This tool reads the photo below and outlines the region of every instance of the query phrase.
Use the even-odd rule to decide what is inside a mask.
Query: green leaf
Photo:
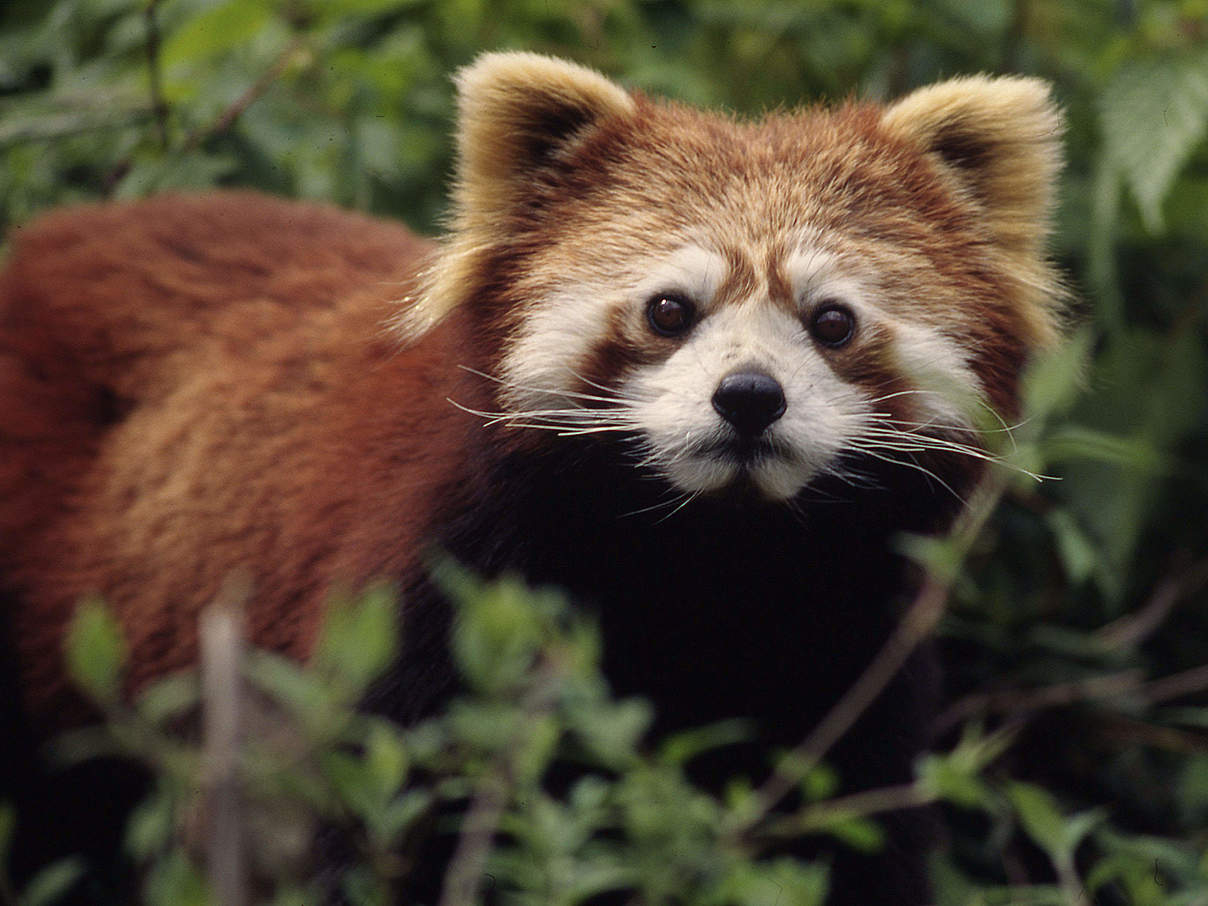
[[[562,735],[562,729],[559,722],[551,715],[540,715],[527,721],[524,735],[513,755],[513,767],[517,784],[528,785],[537,782],[544,773],[553,759],[557,745]]]
[[[1056,861],[1066,861],[1071,857],[1075,846],[1085,832],[1086,827],[1067,828],[1066,820],[1057,802],[1050,793],[1042,788],[1025,782],[1012,782],[1007,788],[1007,794],[1028,836]]]
[[[1074,332],[1066,341],[1036,357],[1028,364],[1022,386],[1023,408],[1028,417],[1029,423],[1068,411],[1081,394],[1095,336],[1091,329],[1082,329]]]
[[[990,794],[985,785],[976,774],[968,770],[961,760],[950,756],[932,754],[923,757],[918,764],[917,771],[920,780],[927,791],[954,804],[968,808],[975,808],[990,801]]]
[[[174,829],[174,808],[172,797],[161,789],[157,789],[137,806],[128,819],[125,837],[125,847],[128,853],[138,860],[148,860],[161,851],[171,839]]]
[[[488,695],[505,695],[514,693],[531,670],[543,639],[543,626],[539,606],[542,602],[542,594],[532,591],[516,579],[504,579],[494,583],[460,587],[455,592],[459,608],[453,635],[453,650],[458,667],[472,687]]]
[[[1085,461],[1109,464],[1151,475],[1163,475],[1169,471],[1171,464],[1168,456],[1146,439],[1137,437],[1125,437],[1077,425],[1066,425],[1052,432],[1043,444],[1046,460],[1057,463]]]
[[[917,563],[931,576],[942,582],[952,582],[959,575],[965,553],[962,547],[955,539],[947,537],[930,537],[907,533],[896,535],[892,542],[896,550]]]
[[[296,663],[281,656],[265,651],[253,650],[248,653],[247,676],[257,688],[266,693],[288,709],[299,719],[311,718],[315,719],[330,712],[333,704],[333,693],[314,673],[306,671]]]
[[[1049,853],[1058,851],[1061,846],[1061,827],[1063,816],[1056,802],[1046,790],[1031,784],[1016,781],[1007,788],[1008,796],[1030,837]]]
[[[383,842],[391,843],[428,811],[434,801],[434,796],[428,790],[414,789],[408,791],[398,798],[390,802],[382,812],[373,828]]]
[[[358,866],[346,872],[341,880],[341,889],[352,906],[388,906],[391,902],[390,892],[385,882],[366,866]]]
[[[387,13],[396,13],[405,7],[418,5],[427,0],[326,0],[313,6],[313,12],[321,23],[340,22],[350,17],[367,18],[377,16]]]
[[[335,601],[329,606],[315,651],[313,665],[318,672],[338,682],[345,692],[357,697],[379,676],[387,669],[393,659],[398,647],[398,597],[389,585],[378,585],[368,589],[354,602]]]
[[[200,687],[197,675],[193,673],[182,673],[157,681],[142,692],[136,702],[136,709],[145,720],[154,725],[159,725],[172,721],[198,706],[200,697]]]
[[[164,858],[153,864],[146,881],[146,906],[213,906],[203,877],[181,849],[175,849]]]
[[[658,757],[661,762],[672,765],[684,765],[701,754],[751,739],[756,731],[752,721],[735,719],[717,722],[706,726],[678,732],[668,737],[659,748]],[[635,725],[633,729],[644,728],[650,717],[649,708],[645,707],[632,715]],[[641,717],[646,721],[639,725],[635,722]],[[635,746],[638,740],[635,736],[630,742]]]
[[[1208,54],[1202,53],[1135,63],[1122,67],[1103,91],[1100,104],[1101,121],[1104,137],[1104,153],[1119,170],[1134,194],[1147,229],[1154,234],[1164,229],[1161,206],[1181,169],[1208,129]]]
[[[1090,577],[1096,569],[1099,559],[1099,549],[1078,523],[1074,514],[1065,509],[1055,509],[1047,516],[1047,521],[1053,533],[1061,560],[1069,577],[1076,583],[1081,583]]]
[[[713,888],[707,892],[702,902],[710,906],[806,906],[821,906],[828,891],[828,867],[820,863],[804,863],[790,858],[781,858],[767,863],[743,862],[735,864]]]
[[[76,684],[97,702],[107,705],[115,704],[120,700],[121,674],[127,651],[126,643],[119,624],[100,600],[92,599],[84,602],[75,613],[66,636],[66,657],[68,673]]]
[[[814,764],[805,774],[801,782],[803,794],[808,802],[818,802],[836,795],[840,786],[840,779],[838,774],[833,768],[826,764]]]
[[[846,815],[823,824],[822,829],[851,847],[862,852],[876,852],[881,850],[885,843],[885,835],[879,824],[867,817]]]
[[[118,185],[114,197],[120,199],[133,199],[159,192],[175,189],[204,189],[212,186],[236,167],[236,160],[229,155],[214,154],[199,150],[191,152],[179,152],[164,156],[146,155],[135,160],[127,173]]]
[[[390,798],[400,790],[406,778],[408,770],[408,755],[400,730],[384,721],[375,721],[371,726],[366,743],[365,761],[369,776],[379,797],[384,800]]]
[[[39,871],[25,887],[20,901],[22,906],[49,906],[62,898],[83,874],[85,866],[83,860],[77,857],[57,861]]]
[[[325,753],[319,758],[323,773],[331,783],[344,805],[354,814],[364,819],[373,815],[381,805],[376,786],[364,760],[346,752],[335,751]]]
[[[185,63],[193,63],[217,56],[246,45],[273,15],[273,5],[263,0],[227,0],[190,19],[165,41],[161,53],[162,64],[166,69]]]

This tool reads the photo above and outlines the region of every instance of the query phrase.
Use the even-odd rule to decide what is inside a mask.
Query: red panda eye
[[[657,294],[651,298],[647,304],[647,317],[650,324],[657,333],[666,336],[676,336],[685,332],[693,323],[695,312],[693,304],[684,298],[670,294]]]
[[[835,303],[827,303],[815,311],[809,323],[809,330],[814,339],[825,346],[838,347],[847,343],[855,332],[855,317],[848,307]]]

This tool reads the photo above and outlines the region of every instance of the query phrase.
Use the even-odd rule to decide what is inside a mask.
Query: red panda
[[[891,630],[910,581],[890,541],[900,532],[944,530],[985,468],[985,412],[1008,424],[1019,415],[1020,369],[1058,336],[1060,283],[1045,253],[1062,124],[1045,85],[1035,79],[967,77],[924,88],[888,106],[850,102],[743,121],[637,95],[580,66],[525,53],[488,54],[459,74],[458,164],[448,237],[434,245],[394,225],[327,208],[232,192],[68,209],[16,230],[0,289],[0,569],[26,714],[43,731],[71,707],[60,655],[64,626],[81,595],[101,593],[127,628],[135,686],[194,661],[197,615],[232,569],[252,569],[255,591],[248,618],[255,643],[305,658],[329,589],[385,576],[400,582],[409,619],[402,658],[367,706],[407,721],[431,711],[454,682],[443,652],[448,616],[422,565],[433,544],[484,575],[511,571],[565,588],[602,622],[607,675],[618,692],[650,695],[665,730],[736,716],[754,718],[763,752],[798,741],[852,682]],[[930,669],[920,656],[881,697],[833,756],[847,786],[902,782],[926,740]],[[924,903],[921,842],[900,831],[876,872],[836,865],[836,903]]]

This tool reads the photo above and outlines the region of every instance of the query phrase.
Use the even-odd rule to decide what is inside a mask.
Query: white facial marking
[[[971,427],[982,404],[979,382],[957,344],[934,328],[894,318],[892,324],[897,339],[893,351],[898,366],[917,392],[911,402],[923,421],[929,421],[935,425],[957,428]]]
[[[920,420],[955,428],[969,427],[981,402],[980,384],[958,344],[930,325],[894,312],[885,304],[879,303],[875,293],[865,290],[857,270],[830,252],[806,246],[786,259],[785,268],[798,299],[807,305],[832,300],[844,303],[861,319],[879,322],[891,330],[895,340],[892,352],[896,365],[913,386],[911,408],[918,411]]]
[[[607,336],[613,311],[626,306],[641,305],[657,292],[679,293],[703,306],[713,297],[727,272],[724,258],[697,245],[686,245],[662,259],[641,262],[645,267],[630,266],[627,273],[576,281],[537,301],[526,317],[520,333],[511,344],[503,363],[501,396],[507,408],[515,412],[558,406],[557,393],[577,386],[579,369],[589,353]]]
[[[796,494],[810,479],[825,469],[844,448],[844,441],[868,410],[858,391],[834,375],[804,335],[801,324],[788,313],[762,300],[751,300],[717,310],[700,323],[679,349],[660,365],[637,370],[625,384],[625,393],[635,399],[634,416],[648,437],[652,463],[678,487],[688,492],[717,490],[732,482],[742,469],[770,499],[786,499]],[[749,367],[773,377],[781,384],[786,400],[785,414],[766,429],[760,453],[745,463],[734,454],[735,430],[713,409],[712,398],[720,381],[727,375]]]
[[[716,492],[744,476],[768,499],[790,500],[818,475],[839,470],[842,455],[860,448],[881,459],[925,448],[919,431],[968,427],[981,399],[977,381],[956,341],[877,296],[864,266],[803,242],[781,265],[797,305],[796,314],[770,299],[761,275],[747,299],[719,301],[715,296],[729,274],[725,257],[698,245],[686,245],[662,258],[627,260],[623,268],[606,271],[608,261],[586,264],[563,286],[534,301],[502,364],[500,398],[511,421],[565,429],[565,433],[621,432],[640,439],[643,467],[657,471],[683,493]],[[658,293],[676,293],[694,302],[698,319],[663,359],[617,376],[588,406],[582,405],[583,363],[618,324],[645,342],[647,302]],[[893,340],[891,367],[905,379],[910,390],[884,395],[841,377],[832,357],[846,353],[817,344],[806,325],[811,311],[823,302],[839,302],[854,312],[858,333],[879,324]],[[746,439],[713,407],[713,397],[724,376],[743,370],[759,371],[781,384],[786,410],[754,440]],[[910,421],[894,421],[885,410],[911,411]],[[752,249],[750,261],[767,261],[766,251]],[[907,398],[889,407],[887,395]]]

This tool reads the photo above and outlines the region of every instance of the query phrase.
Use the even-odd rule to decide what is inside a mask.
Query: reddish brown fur
[[[405,279],[432,247],[398,226],[324,208],[241,194],[221,194],[203,198],[162,198],[127,206],[87,208],[52,215],[15,235],[12,262],[0,285],[3,319],[0,323],[0,500],[0,572],[23,603],[14,616],[24,680],[37,712],[63,699],[61,644],[65,625],[80,595],[103,593],[130,634],[132,684],[193,661],[196,617],[230,569],[253,567],[256,587],[249,622],[255,642],[300,657],[308,653],[331,576],[399,575],[417,553],[428,494],[460,469],[462,423],[433,386],[428,366],[445,358],[446,325],[404,360],[381,325],[388,313],[384,303],[406,293]],[[112,429],[97,412],[134,407],[128,418]],[[107,387],[117,395],[100,408]]]

